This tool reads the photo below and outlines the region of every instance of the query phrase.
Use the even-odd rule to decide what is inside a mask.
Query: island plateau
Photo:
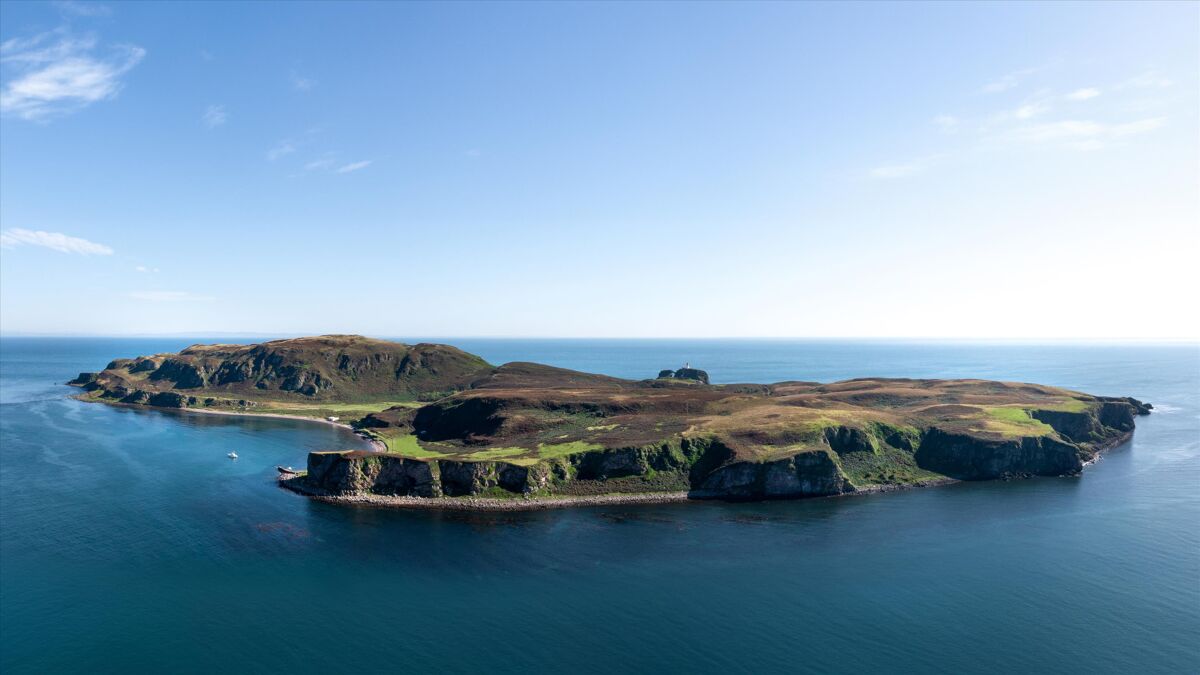
[[[840,495],[969,480],[1076,475],[1102,451],[1129,439],[1136,416],[1150,413],[1151,406],[1132,398],[1099,396],[1038,384],[976,380],[866,378],[830,383],[791,381],[772,384],[710,384],[708,373],[697,368],[666,369],[644,380],[630,380],[525,362],[496,365],[449,345],[408,345],[358,336],[328,335],[241,345],[195,345],[180,352],[114,360],[98,373],[83,373],[69,384],[84,388],[80,399],[141,406],[338,419],[376,442],[377,451],[333,449],[308,454],[307,470],[282,474],[283,486],[328,501],[480,508],[520,508],[604,501],[655,501],[673,499],[755,500]]]

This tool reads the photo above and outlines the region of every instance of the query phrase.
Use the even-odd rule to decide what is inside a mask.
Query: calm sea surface
[[[522,514],[472,514],[353,509],[313,503],[274,486],[275,464],[303,464],[308,450],[356,446],[355,436],[321,424],[122,409],[73,401],[62,382],[117,357],[176,350],[200,339],[0,339],[0,668],[1,672],[375,672],[396,671],[585,672],[936,672],[1179,673],[1200,671],[1200,348],[1193,346],[1055,346],[754,341],[451,341],[492,361],[531,360],[618,376],[646,377],[689,360],[719,382],[828,381],[860,376],[977,377],[1039,382],[1108,395],[1130,395],[1155,403],[1158,413],[1140,420],[1134,439],[1076,478],[969,484],[891,494],[791,502],[593,508]]]

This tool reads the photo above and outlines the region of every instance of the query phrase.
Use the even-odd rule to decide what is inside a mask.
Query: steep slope
[[[273,341],[255,345],[194,345],[176,354],[161,354],[114,360],[100,373],[83,373],[73,382],[100,397],[124,402],[176,407],[203,404],[204,399],[259,401],[289,400],[353,402],[377,400],[397,401],[438,398],[468,387],[471,381],[490,372],[491,366],[478,357],[447,345],[425,344],[410,345],[350,335],[331,335]]]

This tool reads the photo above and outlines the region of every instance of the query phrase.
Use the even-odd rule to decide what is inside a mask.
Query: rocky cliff
[[[1108,400],[1086,412],[1046,415],[1072,434],[1086,433],[1086,438],[1076,441],[1057,431],[1045,435],[1005,437],[930,426],[905,435],[888,426],[828,427],[812,446],[774,458],[750,458],[732,443],[714,436],[680,436],[677,441],[647,446],[597,449],[546,460],[423,459],[360,451],[311,453],[306,476],[299,479],[307,491],[330,496],[365,494],[423,497],[550,497],[682,491],[697,499],[757,500],[825,496],[943,481],[947,479],[978,480],[1032,476],[1074,475],[1103,448],[1127,440],[1132,428],[1125,428],[1133,415],[1147,414],[1149,407],[1132,399]]]
[[[235,403],[243,406],[260,400],[337,401],[435,399],[464,389],[493,368],[482,359],[447,345],[426,344],[408,345],[358,336],[332,335],[275,341],[251,345],[195,345],[175,354],[161,354],[114,360],[98,373],[82,373],[71,383],[110,401],[166,407],[208,406]]]

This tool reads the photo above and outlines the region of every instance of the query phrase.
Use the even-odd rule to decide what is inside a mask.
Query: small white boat
[[[237,459],[238,455],[234,452],[227,453],[227,457],[231,459]]]

